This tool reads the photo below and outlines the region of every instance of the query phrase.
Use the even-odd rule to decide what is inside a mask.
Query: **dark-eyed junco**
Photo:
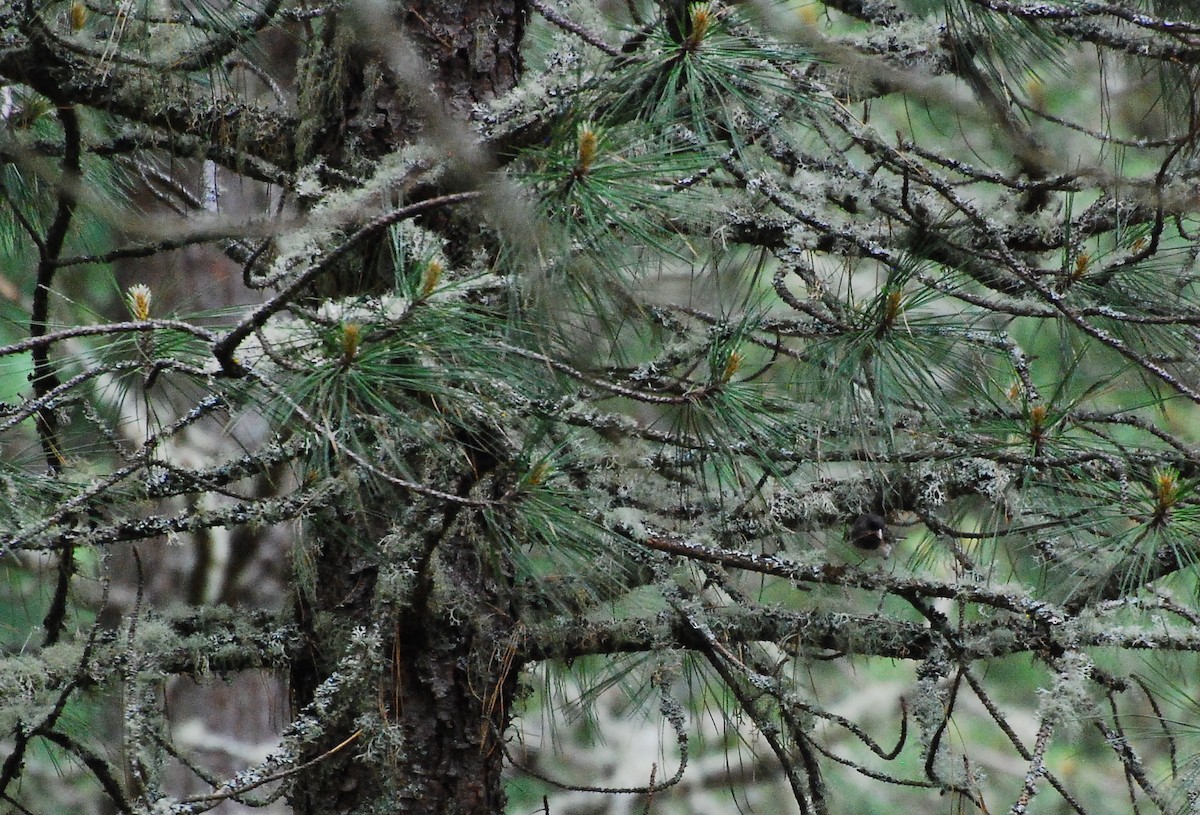
[[[891,537],[884,518],[874,513],[862,513],[854,520],[849,528],[847,537],[851,544],[856,548],[865,552],[880,552],[886,555],[890,549]]]

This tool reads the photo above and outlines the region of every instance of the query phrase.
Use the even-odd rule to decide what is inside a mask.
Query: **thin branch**
[[[280,292],[255,310],[213,345],[213,354],[227,375],[240,376],[246,372],[233,357],[241,343],[257,329],[261,328],[271,316],[288,307],[302,290],[323,274],[332,270],[349,252],[367,239],[393,224],[413,217],[431,209],[478,199],[483,193],[475,190],[443,195],[417,202],[377,217],[357,231],[297,277]]]
[[[552,7],[540,0],[529,0],[531,5],[548,21],[562,29],[577,36],[609,56],[614,58],[622,56],[620,50],[604,41],[601,37],[589,31],[581,25],[571,20]]]
[[[48,329],[50,296],[55,269],[54,262],[60,254],[72,221],[81,175],[81,131],[76,111],[70,107],[59,107],[57,113],[64,132],[64,152],[56,213],[41,246],[30,323],[30,338],[44,337]],[[59,555],[55,590],[43,621],[45,634],[43,644],[49,647],[58,641],[64,629],[67,611],[67,598],[75,568],[75,553],[73,545],[66,541]],[[53,408],[43,404],[35,413],[35,425],[49,472],[56,475],[66,462],[61,450],[57,415]],[[61,384],[49,357],[49,344],[42,344],[32,348],[33,373],[31,377],[35,398],[41,400]]]

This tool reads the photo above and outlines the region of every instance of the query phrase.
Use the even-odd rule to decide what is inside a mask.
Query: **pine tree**
[[[326,812],[495,813],[635,801],[639,812],[700,811],[691,796],[709,782],[733,796],[718,806],[780,811],[769,791],[781,783],[802,814],[931,805],[948,795],[956,810],[1106,812],[1194,812],[1200,788],[1197,579],[1200,531],[1198,233],[1200,8],[1181,0],[828,0],[824,3],[533,0],[22,2],[0,8],[1,295],[0,562],[5,570],[0,687],[0,797],[16,811],[199,812],[238,804]],[[262,711],[244,679],[287,687],[270,755],[209,761],[188,716],[223,732],[229,755]],[[610,758],[637,781],[554,747],[584,732],[595,741],[630,722],[658,732],[657,747]]]

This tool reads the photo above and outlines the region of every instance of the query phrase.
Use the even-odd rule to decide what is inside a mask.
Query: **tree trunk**
[[[408,494],[363,495],[361,511],[315,522],[309,540],[310,589],[297,601],[297,617],[307,637],[306,653],[294,661],[291,675],[293,707],[310,713],[324,732],[319,748],[303,758],[314,762],[293,781],[291,800],[296,813],[374,812],[490,814],[504,811],[501,739],[509,721],[519,668],[511,658],[514,628],[505,578],[487,541],[479,538],[456,509],[428,505]],[[370,161],[419,137],[425,127],[401,90],[404,83],[379,72],[379,55],[364,52],[361,36],[346,33],[346,21],[328,22],[298,74],[298,93],[307,121],[301,130],[299,164],[318,154],[338,157],[351,169],[354,161]],[[519,46],[527,8],[522,0],[417,0],[394,12],[410,42],[422,52],[434,88],[445,102],[445,114],[464,119],[471,105],[511,90],[520,74]],[[339,680],[356,639],[377,625],[368,686]],[[376,285],[380,279],[359,255],[356,267],[335,271],[335,284],[320,291],[341,296]],[[467,452],[450,458],[470,463],[455,487],[465,495],[488,468],[469,453],[481,445],[466,438]],[[446,234],[451,242],[462,244],[475,237]],[[339,88],[320,86],[333,77]],[[402,539],[399,529],[415,530]]]
[[[508,584],[485,565],[490,559],[465,535],[437,540],[429,553],[431,562],[410,585],[411,591],[396,590],[404,571],[370,564],[362,551],[376,550],[412,563],[431,542],[389,539],[379,548],[345,536],[346,545],[333,545],[327,537],[317,561],[318,576],[312,602],[300,603],[302,623],[310,635],[310,658],[295,661],[292,676],[297,705],[311,703],[336,668],[331,657],[354,649],[352,628],[378,621],[384,629],[374,686],[347,681],[336,693],[337,700],[321,722],[327,730],[320,747],[305,759],[321,758],[296,780],[292,802],[297,814],[380,811],[466,815],[504,812],[501,739],[508,725],[520,666],[514,661],[516,624],[508,609]],[[328,753],[363,729],[370,732],[367,744],[360,740]],[[384,598],[402,592],[405,603],[392,608]]]

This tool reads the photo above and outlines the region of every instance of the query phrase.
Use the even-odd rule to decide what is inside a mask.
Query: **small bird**
[[[886,556],[890,551],[891,537],[884,518],[874,513],[862,513],[854,520],[849,528],[847,537],[854,547],[865,552],[874,552],[879,551]]]

